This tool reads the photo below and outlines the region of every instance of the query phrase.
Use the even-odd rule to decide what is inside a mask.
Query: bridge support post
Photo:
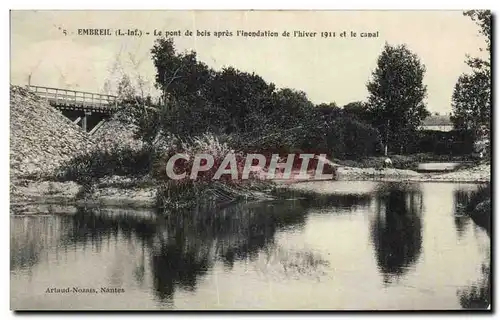
[[[82,119],[82,127],[83,131],[87,132],[87,117],[91,115],[91,112],[89,111],[84,111],[84,115]]]

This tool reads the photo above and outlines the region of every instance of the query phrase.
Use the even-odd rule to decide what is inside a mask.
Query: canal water
[[[165,217],[149,211],[97,208],[92,209],[52,207],[34,208],[28,212],[13,210],[11,217],[11,309],[143,310],[148,309],[339,310],[442,309],[484,308],[488,306],[490,275],[490,236],[462,213],[467,200],[478,185],[441,183],[399,184],[392,183],[327,181],[305,184],[305,189],[313,189],[322,193],[319,197],[236,205],[219,211],[179,213]]]

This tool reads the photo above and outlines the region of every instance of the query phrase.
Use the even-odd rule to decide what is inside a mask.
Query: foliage
[[[491,34],[492,18],[492,14],[490,10],[469,10],[464,12],[464,15],[469,17],[478,25],[480,34],[485,37],[486,48],[480,48],[480,51],[485,51],[489,54],[491,51]],[[491,57],[488,55],[485,59],[479,58],[468,57],[467,63],[471,68],[483,70],[489,72],[491,66],[490,59]]]
[[[438,155],[463,155],[473,153],[473,132],[469,130],[454,130],[447,132],[428,130],[423,130],[418,132],[415,143],[409,148],[409,153],[432,153]]]
[[[491,183],[479,185],[477,189],[471,192],[461,192],[457,193],[456,197],[460,200],[462,207],[466,214],[470,216],[475,223],[486,230],[490,235],[491,229],[491,216],[492,212],[491,201],[492,196]]]
[[[341,148],[337,147],[335,151],[335,155],[347,159],[351,159],[373,155],[382,150],[381,149],[379,135],[378,131],[370,125],[348,116],[345,116],[336,121],[335,128],[339,128],[342,135],[342,141]],[[335,141],[329,141],[329,147],[335,147]]]
[[[490,183],[487,184],[477,186],[479,187],[471,194],[466,209],[469,213],[475,210],[480,203],[491,199],[492,192]]]
[[[234,148],[248,152],[273,153],[293,153],[304,152],[333,154],[350,157],[360,154],[367,154],[374,151],[374,139],[378,139],[378,133],[368,124],[364,124],[353,118],[341,118],[341,110],[334,103],[315,106],[303,92],[287,88],[277,90],[273,83],[268,83],[261,77],[253,73],[244,72],[231,67],[226,67],[219,71],[212,70],[196,60],[196,52],[177,53],[172,41],[167,39],[158,39],[152,51],[154,64],[157,70],[157,86],[163,90],[168,99],[169,108],[159,106],[166,111],[161,113],[158,132],[169,133],[188,138],[210,133],[222,137]],[[175,73],[175,76],[162,76],[168,72]],[[153,123],[146,128],[156,128]]]
[[[147,147],[137,150],[117,145],[112,147],[97,149],[90,152],[79,155],[73,158],[61,167],[57,175],[57,179],[63,181],[75,181],[83,184],[87,184],[91,181],[107,176],[120,175],[118,176],[135,175],[144,175],[150,172],[151,168],[153,151]]]
[[[207,98],[216,110],[222,110],[228,116],[226,119],[226,133],[245,132],[251,131],[254,125],[256,125],[260,117],[254,116],[257,114],[263,117],[273,111],[273,103],[272,99],[275,88],[274,84],[268,84],[258,75],[240,71],[231,67],[223,69],[215,74],[209,90]]]
[[[491,85],[489,77],[485,74],[481,72],[476,72],[472,74],[462,74],[459,78],[455,86],[452,98],[453,114],[451,118],[455,128],[461,130],[478,130],[482,124],[489,124],[490,118]]]
[[[137,93],[132,84],[129,76],[124,74],[120,80],[118,84],[117,93],[118,100],[130,100],[134,99]]]
[[[480,48],[480,51],[486,51],[486,58],[473,57],[467,56],[466,62],[472,70],[472,74],[462,74],[459,78],[455,86],[452,98],[453,114],[451,119],[456,129],[471,129],[476,131],[483,126],[490,127],[491,107],[491,64],[490,60],[491,50],[491,12],[488,10],[472,10],[464,12],[464,15],[469,17],[478,25],[480,29],[479,33],[485,37],[486,49]]]
[[[195,104],[188,104],[181,102],[176,102],[172,101],[169,103],[176,106],[173,108],[165,108],[164,117],[160,125],[162,132],[168,132],[182,136],[194,136],[209,132],[217,134],[222,134],[226,132],[226,127],[230,120],[229,115],[226,114],[224,109],[216,107],[209,102],[198,102]]]
[[[167,112],[165,105],[154,103],[151,97],[145,97],[135,96],[134,98],[124,99],[119,102],[120,109],[117,113],[117,118],[124,123],[131,124],[135,130],[134,135],[136,139],[140,139],[148,145],[153,146],[159,135],[161,128],[161,124],[165,121]]]
[[[234,154],[238,176],[240,178],[245,164],[245,158],[243,152],[236,152],[226,143],[220,141],[214,134],[205,134],[192,138],[178,140],[177,147],[157,160],[154,166],[154,174],[160,182],[157,201],[158,206],[167,209],[173,209],[190,208],[194,206],[206,207],[214,203],[218,205],[229,203],[241,198],[253,198],[257,196],[252,191],[260,191],[269,186],[262,180],[258,185],[254,185],[256,175],[250,175],[248,180],[234,179],[228,174],[224,174],[217,180],[213,179],[214,174],[221,166],[227,155]],[[196,155],[207,154],[213,156],[214,163],[211,169],[199,172],[194,179],[190,179],[191,172]],[[168,177],[165,170],[167,162],[174,153],[181,153],[187,156],[189,160],[176,161],[174,171],[179,174],[186,172],[186,178],[178,180],[173,180]],[[201,165],[205,165],[206,161],[201,160]]]
[[[159,102],[137,94],[137,90],[132,90],[129,79],[123,78],[119,85],[122,120],[134,124],[137,136],[153,149],[159,140],[169,140],[173,135],[195,144],[197,136],[204,140],[204,134],[208,133],[223,140],[233,149],[268,154],[312,153],[317,154],[324,153],[330,156],[351,158],[372,155],[380,149],[378,131],[369,124],[366,115],[363,119],[360,114],[367,111],[366,105],[359,103],[362,107],[357,114],[356,104],[343,110],[332,103],[315,106],[303,92],[287,88],[277,89],[273,83],[268,83],[260,76],[228,67],[218,71],[213,70],[197,60],[196,52],[177,53],[172,39],[163,38],[156,41],[151,52],[154,65],[156,69],[156,86],[164,92]],[[184,149],[185,145],[178,147],[177,151]],[[162,169],[153,169],[159,174]],[[161,161],[166,162],[165,155]]]
[[[367,123],[371,123],[373,116],[370,111],[369,107],[366,102],[358,101],[354,101],[356,102],[351,102],[343,106],[343,113],[357,119],[358,120]]]
[[[393,46],[386,44],[383,51],[378,59],[376,70],[372,73],[372,77],[367,86],[370,95],[368,100],[369,110],[372,115],[372,123],[378,129],[385,144],[389,146],[390,151],[403,152],[414,135],[422,120],[429,115],[424,102],[426,95],[426,87],[423,83],[425,68],[416,54],[412,53],[405,45]]]
[[[214,160],[214,164],[210,170],[199,172],[194,180],[198,183],[210,181],[226,156],[234,153],[239,174],[241,174],[244,164],[243,154],[240,152],[236,152],[225,143],[220,141],[214,134],[204,134],[192,138],[190,137],[182,139],[178,137],[176,146],[160,157],[154,165],[154,175],[163,180],[171,180],[166,174],[167,161],[175,154],[184,154],[189,160],[180,159],[175,162],[174,172],[178,174],[186,172],[186,179],[181,180],[190,180],[189,177],[194,164],[195,156],[202,154],[211,155]],[[233,182],[230,175],[222,175],[221,180],[231,183]],[[206,160],[202,160],[202,165],[206,164]]]
[[[201,101],[210,87],[210,81],[213,77],[213,70],[209,69],[207,65],[197,60],[195,51],[181,53],[177,53],[172,38],[158,38],[155,43],[151,51],[153,62],[156,69],[156,87],[162,91],[163,95],[163,102],[173,99],[182,103],[192,104]]]

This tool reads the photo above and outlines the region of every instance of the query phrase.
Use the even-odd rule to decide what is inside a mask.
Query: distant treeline
[[[138,97],[138,90],[132,88],[130,79],[124,78],[119,85],[118,95],[123,99],[124,110],[128,112],[127,118],[139,126],[138,137],[149,142],[157,138],[158,134],[168,137],[172,135],[185,138],[201,136],[206,133],[212,133],[235,149],[247,152],[276,152],[282,154],[303,152],[319,154],[323,153],[335,158],[353,158],[373,155],[381,149],[379,132],[373,126],[336,106],[334,103],[326,105],[314,105],[303,92],[287,88],[278,89],[273,83],[268,83],[260,75],[241,71],[232,67],[225,67],[220,70],[215,70],[198,60],[195,52],[177,53],[171,39],[158,39],[152,50],[153,63],[157,70],[156,87],[162,91],[162,104],[147,97]]]
[[[333,103],[313,104],[304,92],[288,88],[277,88],[275,84],[266,82],[261,76],[229,67],[215,70],[197,59],[196,52],[177,52],[172,39],[162,38],[156,41],[151,51],[153,63],[156,69],[156,86],[162,93],[161,104],[147,97],[138,97],[138,91],[132,88],[130,79],[124,77],[119,86],[119,94],[131,120],[140,127],[136,135],[149,143],[161,135],[168,137],[174,135],[187,138],[200,136],[209,133],[216,135],[221,142],[225,142],[235,149],[249,152],[289,154],[294,153],[322,153],[332,158],[345,159],[355,159],[384,154],[384,145],[389,145],[390,153],[406,154],[417,153],[460,154],[470,152],[472,141],[463,133],[446,133],[419,131],[418,126],[428,113],[420,101],[425,95],[425,87],[421,88],[414,100],[419,103],[404,108],[399,105],[407,102],[397,100],[399,108],[387,109],[385,100],[394,100],[393,91],[402,91],[397,88],[389,90],[383,82],[384,74],[399,74],[409,76],[405,64],[397,59],[401,54],[418,65],[419,59],[405,47],[391,47],[387,45],[379,60],[379,66],[370,86],[371,100],[367,102],[356,101],[340,107]],[[415,85],[419,85],[425,69],[420,66],[414,70],[419,74],[419,79]],[[390,90],[390,97],[379,97],[377,92],[384,92]],[[403,116],[410,113],[412,117]]]

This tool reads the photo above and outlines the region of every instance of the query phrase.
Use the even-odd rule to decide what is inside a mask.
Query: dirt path
[[[491,169],[490,164],[482,164],[477,166],[452,172],[442,173],[419,173],[415,171],[398,169],[386,168],[378,170],[374,168],[339,167],[337,170],[339,180],[390,180],[413,181],[419,181],[424,182],[428,181],[445,182],[487,182],[491,180]]]

